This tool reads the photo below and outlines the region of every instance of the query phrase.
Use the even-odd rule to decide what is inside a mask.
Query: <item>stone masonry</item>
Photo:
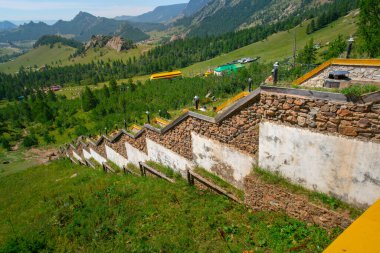
[[[302,86],[309,87],[323,87],[326,78],[328,78],[329,72],[339,70],[349,71],[349,78],[352,80],[351,83],[365,83],[380,82],[380,80],[375,77],[380,75],[380,67],[367,67],[363,66],[359,67],[355,66],[344,66],[334,65],[327,68],[319,73],[313,77],[302,83]]]

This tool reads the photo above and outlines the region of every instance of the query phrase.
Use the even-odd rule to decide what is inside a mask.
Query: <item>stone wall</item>
[[[309,87],[323,87],[325,80],[328,76],[331,71],[340,70],[350,71],[349,77],[353,83],[368,82],[376,82],[380,83],[380,80],[375,76],[380,75],[380,67],[348,66],[333,65],[328,67],[313,77],[302,83],[302,86]]]
[[[117,165],[118,167],[122,168],[122,167],[127,165],[128,163],[128,162],[127,158],[123,157],[120,153],[116,151],[107,145],[105,147],[106,149],[107,159],[111,161]],[[117,145],[122,147],[124,146],[122,145]]]
[[[171,150],[166,148],[163,146],[149,139],[147,139],[148,156],[149,160],[162,164],[171,168],[175,171],[181,173],[185,178],[186,176],[186,170],[194,168],[194,166],[193,162]]]
[[[197,167],[201,167],[238,187],[242,189],[243,187],[245,177],[250,174],[252,169],[257,162],[251,155],[242,152],[216,141],[192,132],[192,145],[193,159]]]
[[[262,152],[259,152],[259,138],[261,143],[267,137],[261,133],[260,122],[270,122],[321,134],[338,138],[350,138],[349,141],[358,140],[363,141],[363,150],[375,143],[380,143],[380,101],[356,104],[344,102],[344,97],[321,92],[275,88],[268,87],[252,93],[221,114],[215,119],[192,113],[188,113],[172,123],[163,130],[156,129],[152,127],[146,127],[134,136],[121,131],[114,139],[104,138],[96,144],[91,144],[91,155],[95,154],[97,160],[108,159],[105,144],[125,159],[137,165],[139,161],[154,160],[182,171],[197,165],[201,166],[218,175],[237,187],[242,187],[243,178],[248,174],[253,165],[257,165],[257,161],[262,161]],[[304,171],[310,175],[321,169],[317,162],[315,167],[305,166]],[[302,156],[309,154],[307,145],[296,154]],[[283,165],[274,163],[268,166],[269,170]],[[317,182],[321,188],[327,179]],[[340,196],[348,195],[348,190],[344,190]],[[295,180],[298,178],[294,175],[289,177]],[[346,198],[349,202],[354,199]],[[350,156],[346,162],[350,163]],[[336,162],[329,159],[331,163]],[[376,196],[380,197],[380,193]]]
[[[95,149],[90,148],[90,153],[92,158],[93,158],[100,164],[102,164],[108,160],[103,156],[102,156],[94,150]]]
[[[136,166],[140,165],[139,164],[139,162],[144,162],[149,160],[149,159],[146,153],[136,148],[129,143],[127,142],[125,142],[125,148],[127,152],[128,156],[128,161]]]
[[[263,92],[259,103],[257,112],[261,114],[264,119],[271,121],[283,123],[287,125],[291,125],[327,134],[334,134],[353,137],[363,140],[369,141],[380,142],[380,103],[373,103],[359,104],[330,101],[300,97],[289,95],[285,95]]]
[[[290,216],[307,222],[314,223],[326,228],[332,228],[338,226],[344,229],[348,227],[353,221],[346,215],[343,215],[313,204],[308,200],[306,196],[301,196],[292,194],[282,187],[277,185],[269,184],[264,182],[255,175],[252,175],[245,178],[245,203],[255,211],[282,211],[286,213]]]

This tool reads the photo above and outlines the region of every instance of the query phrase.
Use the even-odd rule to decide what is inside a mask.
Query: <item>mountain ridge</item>
[[[18,26],[13,23],[9,21],[1,21],[0,24],[0,31],[6,31],[11,30],[17,28],[17,27]]]
[[[68,21],[59,20],[54,25],[48,25],[42,22],[35,23],[31,22],[20,26],[16,29],[0,32],[0,42],[27,40],[36,40],[45,35],[65,35],[81,41],[86,41],[90,39],[92,35],[96,35],[100,34],[105,35],[119,35],[128,38],[135,42],[147,39],[149,36],[137,28],[132,26],[126,21],[121,21],[95,16],[86,12],[79,12],[72,20]]]
[[[159,6],[157,7],[152,11],[142,14],[138,16],[120,16],[114,18],[117,20],[125,20],[134,22],[145,23],[165,23],[170,21],[178,17],[186,8],[187,4],[185,3],[179,3],[181,4],[176,4],[163,6]]]

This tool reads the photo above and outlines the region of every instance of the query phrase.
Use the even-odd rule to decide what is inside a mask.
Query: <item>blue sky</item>
[[[138,15],[151,10],[158,6],[179,3],[188,2],[188,0],[105,0],[50,0],[0,0],[0,20],[60,20],[58,19],[68,20],[72,19],[79,11],[85,11],[97,16],[109,17],[113,17],[121,15]]]

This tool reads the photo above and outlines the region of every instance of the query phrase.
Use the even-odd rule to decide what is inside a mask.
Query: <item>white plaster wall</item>
[[[256,163],[256,159],[254,157],[250,156],[228,146],[203,136],[197,134],[192,131],[192,149],[194,161],[198,166],[203,168],[212,173],[222,176],[221,174],[228,173],[232,173],[233,179],[241,185],[242,185],[245,177],[251,172],[253,167]],[[219,170],[225,168],[229,170],[221,173],[216,173],[215,170]],[[236,184],[227,178],[223,178],[231,183]]]
[[[90,153],[83,149],[83,155],[85,159],[91,159],[92,157],[92,155]]]
[[[259,165],[264,169],[272,171],[276,171],[293,181],[301,184],[307,188],[334,195],[350,203],[365,206],[370,205],[380,198],[380,145],[372,142],[367,142],[335,136],[312,132],[308,130],[285,126],[267,122],[260,123],[260,134]]]
[[[189,160],[172,151],[157,143],[147,138],[146,141],[147,141],[147,145],[148,155],[149,160],[157,162],[162,164],[171,168],[175,171],[179,172],[183,175],[181,176],[186,176],[186,170],[194,167],[194,164]]]
[[[74,158],[78,160],[83,161],[82,157],[78,154],[76,154],[78,153],[74,151],[72,152],[74,157]]]
[[[134,147],[130,144],[127,142],[126,141],[125,146],[127,151],[128,161],[129,162],[137,166],[139,166],[139,162],[144,162],[148,160],[148,156],[145,153]]]
[[[107,157],[107,158],[121,168],[125,165],[125,167],[128,163],[128,160],[124,157],[111,148],[109,146],[105,145],[105,149]]]
[[[102,164],[107,161],[107,159],[103,157],[92,149],[90,147],[90,150],[92,158],[93,158],[100,164]]]

